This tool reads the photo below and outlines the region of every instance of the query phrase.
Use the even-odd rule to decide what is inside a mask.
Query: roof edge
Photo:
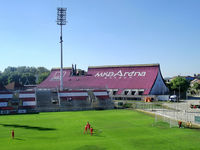
[[[68,70],[73,68],[71,67],[64,67],[63,69],[67,70],[66,69]],[[58,68],[52,68],[51,71],[56,70],[60,70],[59,66]]]
[[[159,67],[161,65],[158,63],[154,63],[156,64],[136,64],[132,65],[134,64],[130,65],[132,64],[126,65],[110,65],[96,66],[88,66],[88,69],[93,68],[112,68],[127,67],[146,67],[155,66]]]

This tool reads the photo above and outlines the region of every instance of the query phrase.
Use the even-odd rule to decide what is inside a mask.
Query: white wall
[[[158,101],[168,101],[169,99],[169,95],[158,95],[157,98]]]

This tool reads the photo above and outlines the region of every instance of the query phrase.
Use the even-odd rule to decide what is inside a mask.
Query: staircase
[[[54,99],[55,100],[59,101],[58,100],[58,99],[56,95],[58,94],[56,93],[54,93],[49,90],[39,90],[36,92],[37,100],[37,110],[40,112],[55,111],[61,111],[59,110],[59,106],[58,102],[56,105],[56,103],[52,103]]]

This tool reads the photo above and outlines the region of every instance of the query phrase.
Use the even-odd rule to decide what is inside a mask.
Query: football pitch
[[[18,115],[0,116],[0,149],[3,150],[178,150],[195,150],[200,149],[200,130],[196,129],[178,128],[179,127],[169,128],[168,123],[160,123],[154,124],[154,117],[152,117],[143,113],[131,110],[106,110],[102,111],[88,111],[66,112],[57,112],[23,115]],[[85,125],[89,121],[94,130],[93,137],[89,134],[83,134]],[[15,139],[11,139],[11,132],[13,128],[15,132]]]

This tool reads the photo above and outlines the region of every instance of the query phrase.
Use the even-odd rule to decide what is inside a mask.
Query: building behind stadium
[[[25,107],[34,107],[38,111],[58,111],[75,110],[98,109],[109,109],[113,108],[113,104],[112,100],[143,100],[147,97],[151,96],[150,97],[155,100],[164,100],[169,92],[168,88],[166,86],[161,73],[159,64],[146,64],[142,65],[131,65],[109,66],[93,66],[89,67],[87,72],[76,68],[76,65],[68,68],[63,68],[63,86],[64,90],[62,91],[59,90],[60,84],[60,68],[52,69],[50,75],[40,84],[34,89],[35,97],[35,102],[33,102],[33,97],[30,96],[26,98],[21,96],[21,105]],[[0,93],[0,101],[1,99],[0,108],[5,105],[6,107],[5,94],[3,99]]]

